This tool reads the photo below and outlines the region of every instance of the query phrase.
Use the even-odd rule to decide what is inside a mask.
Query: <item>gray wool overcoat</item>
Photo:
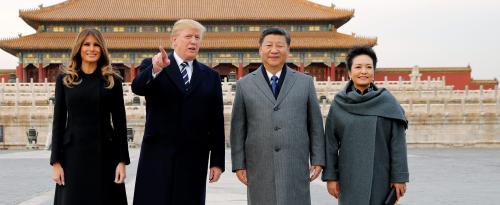
[[[240,169],[246,169],[248,180],[248,205],[307,205],[311,204],[310,194],[309,169],[310,164],[323,166],[325,162],[325,140],[321,113],[316,95],[312,77],[295,71],[287,67],[285,78],[277,99],[275,99],[270,88],[263,75],[261,67],[238,81],[232,114],[230,139],[231,139],[232,168],[233,172]]]
[[[370,91],[364,95],[359,95],[356,91],[351,91],[352,81],[345,88],[338,93],[332,103],[325,125],[326,145],[326,167],[321,178],[325,181],[338,181],[340,185],[340,192],[339,205],[382,205],[390,189],[390,183],[400,183],[409,181],[405,133],[407,122],[404,111],[397,100],[384,88],[378,88],[374,85],[374,91]]]

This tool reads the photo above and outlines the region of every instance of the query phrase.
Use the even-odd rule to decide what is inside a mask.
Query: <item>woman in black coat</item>
[[[127,204],[124,181],[125,177],[125,165],[130,163],[126,138],[126,120],[121,79],[113,70],[111,66],[106,45],[100,32],[95,29],[85,29],[78,36],[71,53],[71,63],[67,68],[63,69],[63,73],[57,77],[55,93],[56,100],[54,109],[53,128],[53,142],[50,163],[53,168],[53,180],[57,183],[55,194],[54,204],[76,205],[80,204],[91,205]]]
[[[328,193],[339,199],[339,205],[382,205],[390,192],[391,187],[395,189],[397,198],[402,197],[406,191],[406,183],[409,179],[405,133],[407,122],[403,109],[391,93],[384,88],[379,88],[373,84],[377,58],[374,51],[369,47],[358,47],[351,50],[346,59],[349,72],[350,80],[346,87],[337,94],[332,102],[325,126],[326,142],[326,166],[324,170],[322,179],[327,182]]]

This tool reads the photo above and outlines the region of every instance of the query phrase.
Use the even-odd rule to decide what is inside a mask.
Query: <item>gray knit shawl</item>
[[[349,81],[345,88],[335,96],[332,106],[335,106],[349,113],[357,115],[368,116],[376,116],[398,120],[403,122],[407,129],[408,123],[403,109],[395,98],[387,89],[383,88],[379,88],[374,85],[374,90],[362,95],[354,91],[353,92],[349,92],[353,82]]]

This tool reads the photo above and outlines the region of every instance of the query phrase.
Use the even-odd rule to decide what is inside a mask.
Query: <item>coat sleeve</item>
[[[326,145],[326,165],[323,171],[322,176],[323,181],[339,181],[339,170],[338,157],[338,153],[340,146],[340,141],[337,134],[335,130],[335,126],[333,114],[333,109],[334,107],[332,103],[326,121],[325,127]]]
[[[231,123],[230,137],[231,151],[232,171],[235,172],[241,169],[246,169],[245,147],[244,147],[247,136],[247,124],[246,109],[243,95],[243,91],[241,87],[241,83],[237,81],[236,87],[236,91],[235,98],[233,104]]]
[[[210,130],[210,137],[209,135],[210,143],[210,152],[211,150],[210,159],[210,167],[219,167],[223,172],[225,169],[225,145],[224,122],[224,107],[223,102],[221,82],[220,77],[218,73],[214,72],[213,80],[215,84],[215,98],[213,101],[214,105],[213,114]]]
[[[154,79],[152,75],[152,71],[153,67],[151,58],[147,58],[142,61],[142,62],[139,67],[139,73],[134,79],[132,83],[132,89],[133,93],[134,93],[141,96],[146,96],[150,92],[152,85],[152,83]]]
[[[111,112],[113,127],[113,141],[114,145],[117,149],[116,150],[119,157],[119,161],[124,163],[128,165],[130,161],[128,149],[126,121],[126,116],[123,95],[123,86],[121,80],[115,77],[115,84],[113,88],[113,95],[112,100],[113,102],[111,106]]]
[[[64,75],[60,74],[57,78],[55,88],[55,100],[53,120],[52,141],[50,163],[52,166],[56,162],[60,162],[62,153],[62,144],[64,134],[66,129],[67,119],[67,108],[65,98],[65,93],[64,89],[63,80]]]
[[[390,177],[391,182],[409,182],[409,176],[407,158],[406,134],[405,124],[402,122],[393,119],[392,125],[390,146],[391,160],[391,173]]]
[[[313,78],[310,78],[309,85],[309,94],[307,106],[308,106],[307,114],[308,132],[310,140],[310,155],[311,165],[316,165],[325,166],[325,140],[322,115],[316,94],[316,90],[314,86]]]

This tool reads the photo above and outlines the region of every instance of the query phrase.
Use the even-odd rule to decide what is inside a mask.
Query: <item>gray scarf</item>
[[[404,111],[400,104],[390,92],[384,88],[379,88],[374,85],[374,89],[370,91],[363,95],[356,92],[349,92],[352,85],[353,87],[353,82],[349,81],[345,88],[340,92],[336,94],[333,104],[334,104],[339,108],[349,113],[358,115],[371,116],[376,116],[398,120],[402,121],[407,129],[408,123]]]

